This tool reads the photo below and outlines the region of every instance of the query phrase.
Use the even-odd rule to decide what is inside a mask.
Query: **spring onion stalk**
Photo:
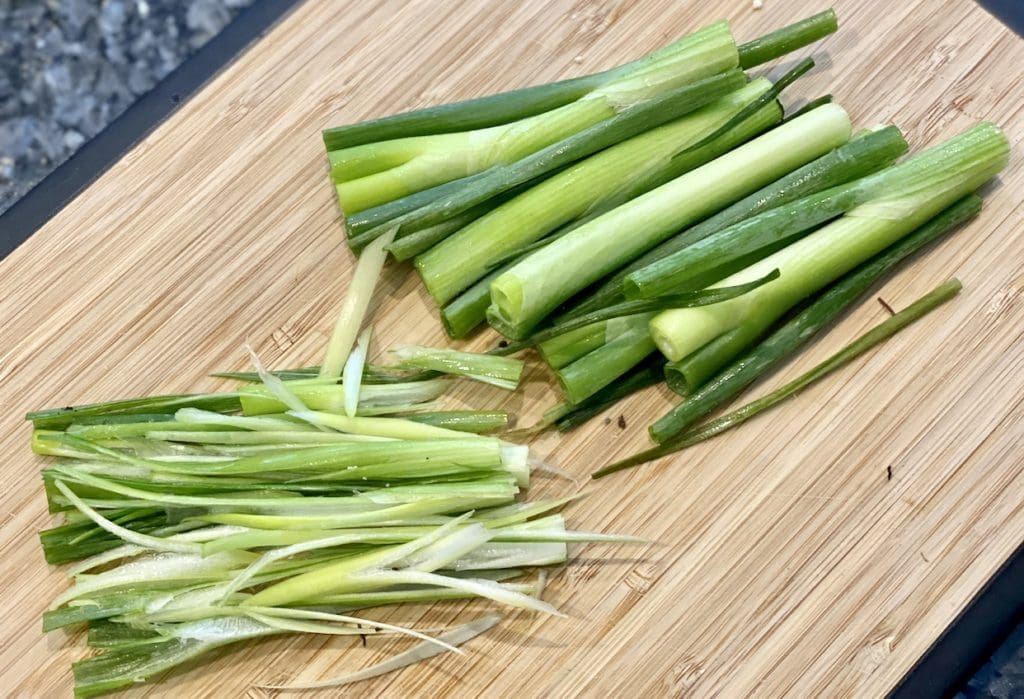
[[[511,91],[469,100],[430,107],[349,125],[327,129],[322,134],[327,151],[332,152],[373,142],[483,128],[502,124],[543,113],[574,101],[613,78],[629,73],[645,58],[610,70],[576,78]],[[738,51],[740,66],[748,68],[767,62],[814,42],[837,30],[835,14],[829,10],[739,46]],[[338,156],[331,156],[332,161],[339,160]]]
[[[440,314],[443,326],[451,338],[462,338],[486,322],[486,313],[490,303],[490,286],[492,281],[533,251],[540,248],[565,234],[586,221],[584,217],[535,242],[522,247],[506,261],[504,260],[493,270],[481,278],[443,307]]]
[[[639,270],[652,275],[659,268],[656,263],[693,244],[746,219],[812,194],[846,183],[870,174],[890,165],[907,150],[907,144],[899,129],[892,125],[875,129],[854,139],[804,166],[799,168],[696,225],[670,238],[611,276],[566,315],[571,318],[620,301],[624,298],[623,283],[627,276]]]
[[[981,208],[981,199],[972,194],[947,209],[919,229],[843,277],[766,339],[737,359],[712,380],[698,388],[681,403],[651,426],[651,436],[659,443],[668,441],[736,395],[753,382],[792,355],[801,346],[819,333],[856,302],[858,298],[880,278],[899,263],[931,242],[947,234],[977,214]],[[665,370],[671,388],[678,374],[670,366]],[[685,380],[680,376],[679,381],[685,394]]]
[[[475,221],[416,259],[416,266],[435,302],[442,306],[493,268],[512,251],[540,239],[552,230],[581,216],[601,202],[620,195],[626,201],[722,154],[781,120],[781,110],[777,104],[765,105],[757,115],[741,128],[733,129],[686,158],[672,158],[672,153],[705,138],[770,87],[767,80],[759,79],[678,120],[643,133],[597,153],[539,184]]]
[[[610,465],[594,473],[593,478],[597,479],[680,450],[696,444],[737,426],[783,401],[844,366],[957,295],[961,289],[959,280],[953,279],[941,285],[903,310],[888,318],[806,373],[767,395],[721,417],[651,449]]]
[[[404,440],[429,439],[462,439],[466,437],[466,433],[448,429],[425,423],[399,418],[373,417],[359,417],[311,411],[289,413],[310,423],[328,427],[339,432]]]
[[[829,9],[740,46],[739,51],[741,68],[747,69],[767,62],[815,42],[836,31],[837,27],[837,19],[833,10]]]
[[[387,247],[394,239],[396,229],[391,229],[365,249],[357,263],[344,301],[342,305],[325,353],[325,357],[318,374],[322,378],[336,378],[340,376],[358,335],[373,292],[387,256]]]
[[[504,335],[521,340],[546,316],[577,292],[640,255],[678,230],[711,214],[844,143],[850,137],[850,121],[844,110],[835,105],[825,105],[649,192],[577,229],[526,258],[493,282],[489,319]],[[569,270],[564,263],[568,258],[574,261]]]
[[[655,296],[672,289],[694,285],[700,286],[721,277],[716,271],[761,249],[792,240],[816,226],[826,222],[866,202],[885,196],[890,192],[921,187],[922,173],[945,157],[944,151],[932,149],[903,163],[846,184],[837,186],[773,209],[729,227],[626,277],[623,287],[627,297]]]
[[[777,268],[782,272],[780,278],[736,299],[708,307],[670,310],[660,313],[650,323],[652,337],[669,361],[680,362],[678,369],[692,392],[764,333],[788,309],[900,239],[997,174],[1007,163],[1009,146],[1006,137],[995,125],[984,123],[898,166],[904,177],[885,193],[849,211],[845,216],[724,280],[721,284],[736,284]]]
[[[350,235],[349,242],[352,247],[359,249],[391,227],[397,227],[402,234],[434,225],[522,186],[550,175],[580,159],[641,133],[683,116],[742,86],[746,78],[738,71],[729,71],[670,91],[663,95],[631,107],[612,118],[604,120],[516,161],[439,185],[346,217],[346,225]]]
[[[546,112],[505,124],[468,131],[406,138],[359,146],[334,154],[335,164],[331,170],[345,211],[358,212],[449,181],[486,170],[493,166],[511,163],[640,103],[697,81],[737,67],[739,60],[737,49],[727,23],[720,22],[700,30],[641,60],[630,70],[595,88],[579,99]],[[392,167],[378,170],[379,157]]]
[[[235,392],[225,393],[169,395],[112,401],[100,403],[58,408],[31,412],[25,416],[36,428],[57,429],[66,427],[72,423],[79,423],[87,419],[163,414],[171,415],[181,407],[194,407],[202,409],[232,412],[240,409],[239,394]]]
[[[488,354],[481,354],[448,349],[408,345],[391,350],[401,366],[411,368],[429,369],[447,374],[462,376],[510,390],[517,388],[523,371],[524,363],[520,360]]]

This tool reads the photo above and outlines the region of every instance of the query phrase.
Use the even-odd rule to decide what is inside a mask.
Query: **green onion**
[[[442,378],[402,383],[363,385],[360,391],[360,413],[364,408],[387,407],[405,408],[410,404],[434,400],[450,388],[450,381]],[[344,385],[334,383],[324,383],[318,379],[306,379],[286,382],[292,392],[310,409],[331,412],[343,412],[345,396]],[[236,395],[236,401],[245,415],[261,415],[285,411],[288,407],[261,385],[242,388]]]
[[[736,299],[703,308],[676,309],[658,314],[650,323],[651,333],[660,350],[671,361],[686,360],[678,366],[692,392],[762,334],[789,308],[898,240],[991,178],[1006,165],[1009,147],[1005,135],[994,125],[982,124],[898,166],[903,178],[884,194],[853,209],[842,218],[720,282],[724,285],[753,279],[774,268],[781,271],[780,278]]]
[[[372,333],[372,326],[365,329],[356,340],[356,345],[345,363],[342,373],[342,383],[345,388],[344,401],[344,411],[347,416],[354,417],[357,411],[359,400],[360,389],[367,354]]]
[[[781,120],[781,109],[776,105],[764,105],[757,119],[739,129],[735,129],[688,158],[671,158],[669,153],[705,138],[744,106],[768,90],[770,84],[762,78],[672,123],[649,130],[595,154],[537,185],[482,217],[417,258],[415,264],[435,302],[442,306],[518,249],[541,238],[551,231],[584,215],[595,206],[613,197],[627,200],[718,156]]]
[[[712,380],[698,388],[681,403],[651,427],[652,438],[659,443],[667,441],[733,397],[772,368],[791,356],[802,345],[818,334],[851,306],[873,284],[896,265],[929,243],[953,230],[977,214],[982,206],[980,198],[972,194],[959,201],[914,232],[843,277],[765,340],[736,360]],[[674,376],[685,389],[685,380],[669,365],[665,370],[672,387]]]
[[[647,275],[656,275],[663,264],[659,261],[734,224],[803,197],[862,177],[889,165],[907,150],[907,144],[897,127],[888,126],[874,130],[854,139],[804,166],[799,168],[698,224],[670,238],[608,278],[580,304],[574,307],[566,316],[573,317],[622,300],[624,279],[641,269],[644,276],[632,276],[639,287]]]
[[[597,479],[685,448],[710,438],[742,423],[781,402],[850,362],[957,295],[961,288],[960,281],[953,279],[941,285],[905,309],[887,319],[802,376],[765,396],[741,408],[666,443],[603,468],[593,474],[593,478]]]
[[[435,372],[403,370],[392,366],[385,366],[370,364],[365,364],[361,380],[362,384],[402,383],[428,379],[438,377]],[[293,369],[270,371],[272,375],[287,381],[315,378],[319,376],[320,366],[312,366]],[[216,377],[252,383],[261,382],[257,372],[218,372],[210,375]]]
[[[329,152],[373,142],[490,127],[536,115],[575,101],[611,78],[627,73],[645,58],[631,63],[606,71],[585,76],[506,92],[480,98],[430,107],[345,126],[327,129],[323,133],[323,140]],[[837,27],[834,13],[829,10],[742,45],[737,49],[742,68],[748,68],[766,62],[814,42],[835,31]]]
[[[846,113],[836,105],[825,105],[796,120],[775,129],[705,165],[675,179],[590,222],[531,255],[492,282],[492,302],[488,318],[503,334],[518,339],[524,337],[547,315],[577,292],[653,247],[674,232],[712,213],[845,142],[850,136],[850,124]],[[566,269],[565,259],[573,260],[572,268]]]
[[[602,84],[575,101],[542,113],[505,124],[469,131],[413,137],[357,146],[333,155],[335,162],[332,171],[343,207],[347,212],[355,213],[458,178],[484,171],[493,166],[511,163],[651,98],[736,67],[739,60],[736,46],[726,22],[720,22],[692,34],[634,64],[630,69]],[[381,162],[388,168],[379,170]]]
[[[571,404],[579,404],[640,363],[656,349],[647,327],[655,313],[646,313],[621,319],[625,322],[613,339],[608,340],[601,346],[557,371],[556,375],[564,393]]]
[[[392,350],[400,366],[427,369],[462,376],[510,390],[517,388],[522,374],[524,363],[520,360],[488,354],[482,354],[446,349],[408,345]]]

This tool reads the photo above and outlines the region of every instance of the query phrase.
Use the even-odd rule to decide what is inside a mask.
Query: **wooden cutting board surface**
[[[1020,144],[1024,133],[1024,43],[970,2],[836,0],[842,30],[815,49],[822,66],[790,98],[832,93],[861,127],[892,121],[903,127],[914,149],[938,142],[984,118],[1002,124],[1014,145],[1012,165],[988,191],[983,217],[892,277],[876,294],[898,308],[954,274],[966,284],[962,296],[831,379],[731,434],[660,463],[592,485],[538,478],[537,496],[591,490],[567,512],[574,528],[635,533],[659,545],[577,547],[572,565],[553,580],[546,596],[571,616],[560,620],[510,612],[501,626],[469,644],[467,657],[446,657],[352,688],[345,696],[879,696],[893,687],[1024,538],[1024,216]],[[81,636],[40,633],[40,614],[68,580],[43,561],[35,533],[50,522],[22,414],[30,409],[144,394],[216,389],[226,385],[205,374],[244,367],[246,339],[275,367],[317,362],[351,269],[318,135],[326,126],[607,68],[727,14],[741,42],[820,8],[789,0],[768,0],[759,12],[747,2],[421,0],[353,1],[303,4],[0,265],[0,471],[4,485],[0,499],[0,674],[6,696],[70,696],[70,663],[84,654]],[[257,642],[129,692],[125,696],[263,697],[253,683],[338,675],[406,647],[403,641],[358,646],[320,638]],[[645,427],[670,404],[663,390],[634,397],[570,436],[540,438],[537,452],[580,477],[645,445]],[[407,267],[390,268],[374,315],[380,348],[404,342],[442,344],[445,340],[428,299]],[[886,315],[881,305],[870,299],[756,393],[792,377]],[[482,408],[503,401],[527,420],[555,398],[551,381],[539,367],[521,395],[467,387],[459,397]],[[429,627],[477,616],[488,606],[474,602],[382,612],[383,619]],[[481,348],[495,339],[487,332],[468,345]]]

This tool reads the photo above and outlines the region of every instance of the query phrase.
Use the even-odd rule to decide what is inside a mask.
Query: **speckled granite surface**
[[[255,0],[0,0],[0,214],[7,208],[203,44],[212,39],[239,12]],[[1024,624],[1018,627],[974,678],[957,694],[957,699],[1014,699],[1024,697]]]
[[[176,67],[195,50],[214,37],[250,0],[0,0],[0,213],[11,204]]]

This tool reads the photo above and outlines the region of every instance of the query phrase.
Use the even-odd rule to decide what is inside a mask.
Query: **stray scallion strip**
[[[437,411],[408,414],[404,419],[453,430],[481,434],[504,430],[509,425],[509,413],[502,411],[462,410],[464,411]]]
[[[658,442],[668,441],[733,397],[772,368],[791,356],[802,345],[818,334],[857,301],[860,296],[882,276],[905,259],[933,241],[949,233],[978,213],[982,207],[980,198],[972,194],[948,208],[916,231],[851,272],[831,286],[805,308],[707,383],[696,389],[671,411],[651,426],[651,437]],[[671,387],[674,383],[675,371],[670,364],[665,370]],[[680,385],[685,388],[685,378],[678,377]]]
[[[386,660],[375,664],[360,671],[338,678],[314,682],[296,683],[285,685],[263,685],[264,689],[290,690],[323,688],[344,686],[376,677],[422,661],[444,652],[437,644],[422,642],[413,648]],[[496,615],[489,615],[457,627],[436,636],[438,640],[457,646],[469,641],[488,630],[499,623],[500,617]]]
[[[342,374],[342,383],[345,388],[344,403],[344,410],[347,416],[354,417],[358,408],[360,388],[367,354],[372,333],[372,326],[365,329],[358,337],[355,347],[345,363]]]
[[[802,376],[765,396],[705,425],[700,426],[676,439],[608,466],[594,473],[592,477],[597,479],[686,448],[737,426],[781,402],[842,367],[957,295],[961,289],[959,280],[953,279],[941,285],[905,309],[890,317]]]
[[[518,386],[524,366],[523,361],[491,354],[480,354],[440,348],[433,348],[409,345],[391,350],[401,366],[433,370],[444,373],[462,376],[513,391]]]
[[[361,383],[368,384],[402,383],[437,378],[437,373],[419,370],[405,370],[390,366],[377,365],[368,363],[364,367]],[[320,366],[312,366],[292,369],[270,371],[270,373],[286,381],[318,378],[320,370]],[[254,372],[217,372],[210,375],[216,377],[251,383],[256,383],[260,381],[259,376]]]
[[[359,332],[373,292],[387,256],[387,246],[393,241],[396,229],[391,229],[366,249],[356,265],[348,291],[341,308],[326,350],[325,357],[319,372],[320,378],[336,378],[341,376],[343,368]]]

